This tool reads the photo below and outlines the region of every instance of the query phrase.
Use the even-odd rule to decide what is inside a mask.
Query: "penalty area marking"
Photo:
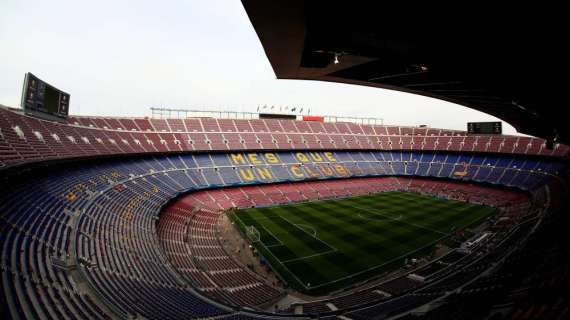
[[[315,228],[310,225],[304,224],[293,224],[299,228],[303,229],[303,227],[307,227],[310,228],[311,231],[312,229],[313,235],[312,234],[313,237],[318,239],[317,234],[317,232]]]
[[[313,235],[306,230],[300,227],[299,224],[296,224],[281,215],[279,215],[279,217],[295,227],[322,243],[331,249],[331,250],[324,252],[326,253],[335,252],[339,250],[333,246],[329,244],[325,241],[321,239],[316,236],[316,230],[311,226],[310,226],[314,231],[314,235]],[[308,256],[297,258],[295,259],[308,258],[306,257],[316,256],[314,255],[310,255],[312,256]],[[320,254],[316,254],[316,255],[325,254],[323,253],[318,253]]]
[[[280,243],[272,245],[270,245],[268,246],[264,244],[264,246],[268,247],[273,246],[279,246],[283,245],[283,242],[274,234],[267,228],[266,229],[265,225],[261,224],[260,226],[269,234]],[[262,243],[264,242],[262,241],[261,241]]]
[[[266,248],[278,246],[282,246],[284,244],[283,243],[279,237],[278,237],[267,228],[264,224],[258,223],[258,227],[259,226],[262,228],[270,235],[280,243],[276,244],[270,245],[265,245],[261,239],[261,234],[259,242],[263,244]],[[242,219],[238,215],[234,213],[234,216],[240,221],[242,225],[246,227],[252,226],[256,227],[252,224],[249,225],[249,226],[244,223]],[[256,220],[263,220],[261,219],[257,219],[253,218]]]
[[[308,231],[302,228],[298,226],[300,225],[294,223],[281,215],[279,215],[279,217],[300,230],[309,235],[315,239],[323,243],[330,248],[336,251],[337,249],[331,245],[327,243],[327,242],[316,237],[316,229],[315,231],[315,235],[310,234]]]

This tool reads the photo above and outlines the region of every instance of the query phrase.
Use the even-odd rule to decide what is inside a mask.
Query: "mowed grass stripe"
[[[326,271],[320,282],[315,279],[314,273],[307,272],[303,272],[304,275],[308,275],[310,277],[301,277],[306,279],[305,283],[309,282],[315,284],[333,279],[336,277],[341,276],[346,274],[346,270],[343,270],[343,263],[338,262],[359,261],[352,259],[346,259],[346,255],[336,255],[332,254],[326,256],[331,258],[323,262],[319,263],[321,269]],[[296,207],[288,207],[288,211],[283,213],[287,215],[291,219],[295,219],[295,222],[313,226],[316,230],[320,238],[323,238],[324,229],[331,226],[331,224],[322,219],[322,215],[312,219],[309,219],[316,213],[313,208],[304,208],[300,210]],[[305,266],[309,262],[298,261],[288,264],[289,267],[299,269],[305,268]],[[313,261],[322,260],[322,258],[313,257]],[[276,210],[272,210],[271,214],[272,216]],[[339,228],[334,228],[334,230],[343,230]],[[271,247],[270,250],[275,251],[275,248]],[[304,217],[307,219],[299,219],[299,217]],[[326,261],[332,261],[332,263],[327,263]],[[322,271],[317,273],[323,273]]]
[[[408,223],[420,228],[424,228],[435,232],[448,233],[449,229],[445,228],[447,224],[440,225],[438,222],[447,222],[452,214],[449,210],[446,210],[446,208],[430,204],[420,206],[418,203],[409,202],[409,201],[400,203],[399,201],[386,200],[381,207],[369,202],[360,202],[353,206],[373,214],[385,215],[394,219],[398,219],[403,223]],[[350,205],[342,203],[338,205],[342,205],[350,207]]]
[[[349,235],[348,237],[335,242],[340,252],[322,257],[316,257],[310,261],[304,261],[298,263],[318,263],[323,267],[321,273],[325,274],[327,280],[332,281],[377,266],[432,242],[440,238],[440,234],[426,232],[422,230],[411,228],[407,225],[397,224],[389,220],[374,223],[370,223],[346,211],[349,215],[344,214],[340,220],[335,214],[327,216],[328,220],[324,221],[321,215],[313,220],[306,219],[311,215],[295,215],[303,218],[306,223],[320,223],[320,227],[324,227],[321,238],[327,241],[334,241],[333,238],[343,234]],[[314,285],[317,284],[312,275],[304,273],[299,277]],[[342,264],[343,273],[336,273],[330,268],[330,264]],[[318,210],[317,212],[328,212],[320,207],[326,204],[321,202],[316,205],[310,206]],[[343,256],[362,257],[368,257],[365,259],[348,259]],[[331,223],[337,218],[340,223]],[[330,238],[327,234],[333,234]],[[355,226],[361,227],[357,230]]]
[[[254,209],[249,211],[249,216],[254,219],[259,219],[255,222],[269,230],[279,238],[283,245],[273,246],[268,248],[287,268],[301,280],[303,285],[325,283],[338,276],[344,274],[344,270],[338,264],[314,263],[307,263],[301,260],[308,259],[312,259],[324,254],[328,255],[333,249],[295,226],[281,216],[282,215],[291,216],[290,212],[280,207],[272,207],[270,208],[265,208],[266,213],[264,214]],[[324,273],[319,270],[313,270],[315,265],[319,265],[319,269],[326,268],[329,273]],[[305,277],[301,275],[311,275]]]
[[[349,284],[346,280],[333,284],[333,282],[381,265],[400,257],[403,262],[404,256],[427,245],[431,245],[450,232],[452,226],[459,228],[470,225],[495,212],[493,208],[434,198],[417,194],[397,192],[388,192],[380,194],[351,198],[320,201],[282,206],[240,210],[236,212],[245,225],[256,225],[266,246],[265,239],[271,243],[269,250],[303,283],[289,283],[293,286],[305,292],[312,291],[302,287],[308,285],[312,288],[321,284],[327,284],[326,288],[333,290]],[[316,239],[312,234],[312,230],[316,231]]]
[[[401,196],[398,194],[389,193],[383,194],[375,199],[370,197],[348,199],[337,203],[348,208],[352,206],[361,206],[364,204],[372,209],[379,209],[382,215],[390,216],[397,219],[401,213],[403,222],[413,221],[414,224],[445,233],[449,233],[452,226],[458,227],[464,227],[489,215],[495,212],[494,208],[452,201],[446,201],[427,197],[419,195],[411,194],[411,197],[418,196],[418,201],[411,201],[407,200],[403,203],[393,198]],[[408,194],[406,198],[411,198]],[[458,209],[454,207],[458,205]]]
[[[405,217],[418,216],[417,223],[424,226],[444,232],[449,232],[452,226],[459,228],[467,226],[495,212],[494,208],[466,203],[453,200],[442,200],[423,195],[400,193],[388,193],[382,195],[379,199],[385,201],[376,201],[372,198],[368,197],[351,199],[347,199],[347,203],[354,200],[362,201],[374,208],[389,208],[399,208],[400,211],[407,211]],[[412,209],[413,202],[418,209]],[[394,203],[400,203],[400,206],[394,206]],[[401,210],[407,206],[410,210]],[[405,202],[397,201],[398,198]],[[416,199],[416,201],[410,201],[410,199]]]
[[[410,247],[410,239],[417,239],[418,242],[423,242],[434,239],[436,237],[410,237],[409,232],[416,233],[420,230],[410,230],[409,226],[399,224],[398,222],[387,221],[383,224],[371,223],[354,215],[338,214],[341,218],[338,224],[334,224],[322,219],[320,212],[327,212],[328,210],[322,207],[323,202],[310,205],[309,207],[319,212],[319,216],[312,220],[307,219],[311,216],[311,212],[306,212],[302,214],[293,215],[304,219],[296,222],[305,224],[314,225],[321,224],[321,227],[326,227],[320,231],[320,237],[326,240],[331,237],[324,236],[323,231],[328,229],[333,235],[333,239],[346,234],[345,243],[353,247],[351,251],[357,250],[362,247],[361,253],[366,254],[366,251],[372,249],[367,243],[374,239],[376,243],[382,243],[382,255],[377,255],[380,263],[382,259],[394,257],[394,254],[400,255],[401,251]],[[300,212],[306,210],[295,208],[289,208],[290,211],[296,211]],[[360,238],[367,238],[368,241],[360,241]],[[351,207],[347,212],[354,211]],[[354,236],[355,234],[359,235],[357,239]],[[385,224],[392,224],[390,227]],[[330,209],[335,210],[334,206]],[[358,225],[361,228],[357,229]]]
[[[365,220],[345,214],[328,212],[327,219],[322,219],[322,214],[328,211],[320,206],[311,212],[304,212],[304,214],[295,215],[295,219],[301,223],[314,225],[318,232],[318,237],[328,243],[334,243],[336,248],[342,252],[350,252],[355,255],[367,255],[370,253],[360,248],[363,244],[371,242],[386,244],[388,248],[396,248],[400,243],[391,240],[392,236],[396,236],[402,232],[408,232],[403,229],[399,230],[398,225],[391,228],[385,225],[375,224],[368,224]],[[353,260],[352,263],[363,262],[358,260]]]
[[[323,283],[337,279],[351,273],[354,268],[350,268],[350,263],[359,262],[359,260],[350,258],[362,254],[369,255],[369,252],[357,253],[358,247],[351,245],[358,242],[354,238],[352,242],[342,241],[337,237],[346,232],[349,235],[349,231],[343,230],[342,226],[331,219],[323,220],[322,217],[323,211],[316,208],[305,209],[294,208],[290,208],[292,214],[296,222],[308,225],[312,225],[317,230],[317,234],[319,238],[327,242],[333,242],[339,247],[339,251],[323,256],[319,256],[286,264],[290,269],[301,271],[299,277],[303,279],[305,283],[310,283],[314,286]],[[318,276],[312,273],[303,271],[308,265],[318,265],[320,270]],[[363,266],[357,266],[358,271]],[[351,252],[350,256],[345,252]]]
[[[387,220],[370,221],[363,218],[357,214],[354,214],[355,210],[352,206],[345,207],[341,206],[337,203],[324,203],[318,206],[323,208],[327,207],[333,211],[329,218],[338,219],[341,223],[341,228],[346,228],[347,237],[343,239],[349,241],[355,236],[351,229],[352,226],[358,226],[357,232],[358,238],[376,239],[384,241],[388,240],[408,231],[418,231],[417,229],[393,220],[385,219]],[[391,244],[396,245],[400,242],[393,241]],[[339,231],[341,235],[344,232]],[[338,214],[334,212],[339,212]]]
[[[385,260],[402,254],[402,251],[431,240],[442,236],[435,233],[430,233],[415,227],[391,220],[385,220],[371,221],[364,219],[358,215],[352,214],[353,208],[344,208],[349,214],[344,217],[345,225],[349,226],[354,225],[360,226],[356,238],[353,233],[342,238],[349,243],[358,247],[361,252],[365,253],[373,250],[378,253],[373,258],[377,258],[377,260]],[[415,233],[418,236],[410,236]],[[362,233],[363,229],[367,234]]]
[[[401,213],[404,219],[401,221],[409,221],[413,218],[414,224],[445,233],[449,233],[452,227],[460,228],[470,224],[494,212],[494,208],[463,203],[455,201],[443,200],[426,197],[422,195],[418,195],[417,201],[402,200],[401,202],[393,197],[397,197],[401,199],[400,195],[390,194],[391,198],[380,199],[384,201],[375,201],[374,199],[347,199],[347,203],[340,203],[340,205],[346,205],[352,200],[356,200],[359,205],[365,204],[372,209],[376,209],[387,214]]]
[[[431,233],[438,233],[441,235],[445,235],[446,233],[426,226],[418,223],[418,217],[411,217],[408,212],[396,210],[377,209],[370,207],[364,206],[360,203],[356,204],[348,204],[341,202],[337,202],[336,205],[356,212],[359,217],[372,221],[386,219],[386,221],[391,221],[395,224],[400,225],[404,225],[410,228],[428,232]],[[419,220],[423,222],[423,214]],[[414,211],[411,207],[409,210]],[[406,212],[406,215],[402,214]]]
[[[344,211],[336,205],[320,203],[315,205],[315,213],[297,216],[297,218],[302,219],[305,223],[317,225],[321,230],[320,237],[326,241],[332,241],[339,239],[341,244],[353,248],[358,248],[362,244],[355,240],[363,238],[367,239],[366,243],[375,240],[378,242],[383,241],[390,241],[391,235],[397,235],[410,229],[405,226],[397,225],[390,221],[385,221],[381,223],[371,223],[351,213],[353,209]],[[327,219],[323,220],[322,213],[327,213]],[[392,245],[399,245],[395,241]]]
[[[340,253],[311,258],[310,262],[319,261],[327,279],[330,280],[360,271],[369,268],[371,263],[378,265],[401,255],[403,251],[409,251],[419,245],[430,242],[442,236],[435,234],[430,235],[422,230],[388,220],[375,223],[371,223],[351,213],[354,209],[343,210],[335,204],[327,204],[327,202],[319,202],[306,207],[288,207],[286,214],[290,215],[290,219],[302,224],[315,226],[318,237],[327,242],[335,243]],[[338,255],[347,256],[369,256],[369,259],[345,259]],[[293,264],[310,263],[307,261],[302,262],[298,261]],[[327,218],[323,220],[323,213],[327,213]],[[414,233],[421,234],[420,236],[412,237]],[[315,280],[306,282],[317,284]],[[341,262],[341,267],[334,267]],[[370,252],[377,253],[371,256]]]

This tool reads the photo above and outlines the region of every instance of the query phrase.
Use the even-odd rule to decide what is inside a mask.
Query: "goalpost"
[[[255,228],[256,227],[252,225],[246,227],[246,234],[252,243],[259,242],[260,240],[260,232]]]

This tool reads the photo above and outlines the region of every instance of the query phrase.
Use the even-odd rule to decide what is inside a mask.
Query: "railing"
[[[160,108],[151,107],[151,117],[161,119],[207,117],[221,119],[259,119],[259,112],[232,111],[199,110],[189,109],[178,109],[159,107]],[[324,118],[325,122],[348,122],[367,125],[383,125],[384,121],[382,118],[366,117],[330,116],[325,114]],[[294,115],[301,121],[303,114],[298,114],[283,112],[283,114]],[[276,112],[271,111],[266,113],[274,114],[282,114]]]
[[[151,117],[154,118],[164,119],[179,118],[183,118],[208,117],[222,119],[258,119],[258,113],[250,112],[226,111],[201,110],[183,109],[158,108],[151,107]]]
[[[385,121],[381,118],[365,117],[356,117],[334,116],[324,116],[325,122],[350,122],[358,124],[369,125],[383,125]]]

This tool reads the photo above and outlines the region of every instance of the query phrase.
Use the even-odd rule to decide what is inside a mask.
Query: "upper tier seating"
[[[568,146],[558,144],[551,150],[547,149],[543,139],[511,136],[499,136],[495,137],[468,135],[463,131],[389,126],[361,125],[350,123],[310,123],[288,120],[237,120],[208,118],[166,119],[81,117],[71,117],[66,124],[46,121],[24,115],[18,110],[0,106],[0,168],[20,164],[54,159],[109,155],[191,151],[318,149],[340,150],[353,149],[451,151],[468,151],[560,156],[568,155]]]

